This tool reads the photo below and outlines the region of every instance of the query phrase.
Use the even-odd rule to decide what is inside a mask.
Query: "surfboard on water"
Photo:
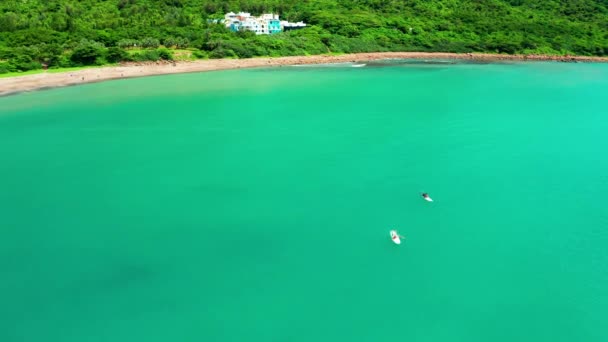
[[[398,234],[395,230],[391,230],[390,233],[390,234],[392,241],[396,244],[401,244],[400,237]]]
[[[431,197],[427,194],[422,194],[422,196],[425,200],[429,202],[433,202],[432,198],[429,198]]]

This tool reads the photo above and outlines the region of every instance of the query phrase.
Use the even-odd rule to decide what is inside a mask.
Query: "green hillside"
[[[273,56],[384,51],[429,51],[608,55],[608,0],[326,0],[16,0],[2,0],[0,4],[0,73],[41,68],[41,62],[53,67],[97,65],[126,60],[151,60],[181,58],[207,58]],[[209,23],[210,19],[222,18],[227,11],[245,11],[254,14],[273,12],[290,21],[304,21],[310,26],[301,30],[257,36],[250,32],[231,32],[222,25]]]

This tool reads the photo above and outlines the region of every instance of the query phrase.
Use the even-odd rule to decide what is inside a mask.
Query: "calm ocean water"
[[[193,341],[495,341],[608,341],[608,111],[608,65],[542,63],[520,64],[433,64],[372,63],[364,67],[291,67],[166,76],[108,82],[0,98],[0,342]],[[389,229],[396,229],[407,238],[399,247],[390,242]],[[420,192],[429,192],[434,203],[422,201]]]

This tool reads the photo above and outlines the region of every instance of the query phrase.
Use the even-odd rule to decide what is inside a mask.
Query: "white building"
[[[299,22],[293,23],[286,21],[281,21],[281,28],[284,32],[285,31],[300,29],[306,27],[306,25],[305,23],[301,21]]]
[[[279,15],[278,14],[274,14],[270,13],[272,14],[263,14],[259,17],[258,18],[265,20],[277,20],[279,19]]]
[[[225,25],[233,31],[238,31],[243,29],[251,31],[257,34],[274,34],[282,31],[279,19],[279,15],[270,13],[271,14],[263,14],[259,17],[251,16],[251,14],[246,12],[240,12],[237,14],[231,12],[226,14],[225,15]]]
[[[245,29],[253,32],[257,34],[263,34],[264,26],[262,22],[256,18],[250,17],[248,17],[241,21],[241,27]]]
[[[251,17],[251,14],[246,12],[240,12],[237,14],[233,12],[228,12],[230,13],[226,13],[224,18],[226,23],[229,23],[235,21],[241,21],[246,19],[247,18]]]

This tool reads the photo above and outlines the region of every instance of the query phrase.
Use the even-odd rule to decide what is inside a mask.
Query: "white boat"
[[[433,202],[432,198],[429,198],[431,197],[427,194],[423,194],[422,196],[425,200],[429,202]]]
[[[396,231],[395,230],[391,230],[390,232],[391,240],[396,244],[401,244],[400,237]]]

